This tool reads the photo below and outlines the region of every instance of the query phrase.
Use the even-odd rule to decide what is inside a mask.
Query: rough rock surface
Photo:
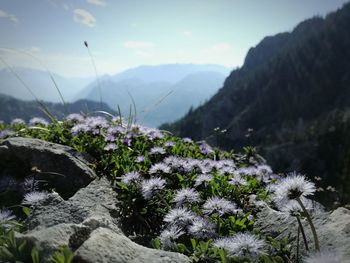
[[[71,196],[78,190],[88,184],[97,177],[86,161],[83,156],[70,147],[58,144],[52,143],[42,140],[30,138],[15,137],[4,140],[0,145],[0,176],[0,188],[8,188],[5,190],[17,190],[18,186],[26,178],[35,173],[36,180],[41,180],[47,182],[49,188],[54,188],[62,197],[67,198]],[[35,167],[41,172],[31,170]]]
[[[313,220],[320,244],[321,250],[331,250],[344,257],[344,262],[350,263],[350,210],[342,207],[341,207],[331,212],[324,212],[313,216]],[[257,217],[256,226],[263,232],[268,233],[278,238],[282,238],[289,235],[292,242],[292,251],[296,252],[296,242],[298,225],[296,219],[292,217],[285,218],[286,216],[270,208],[264,207]],[[314,249],[314,245],[312,233],[308,222],[305,220],[302,222],[310,249]],[[302,254],[305,253],[305,248],[302,240],[300,237],[300,249]]]
[[[76,253],[78,262],[92,263],[105,262],[121,263],[138,262],[169,262],[181,263],[190,262],[189,258],[181,254],[146,248],[139,245],[133,242],[124,235],[118,226],[118,220],[116,216],[116,193],[114,192],[110,183],[106,178],[93,180],[87,187],[81,189],[72,197],[67,200],[63,200],[57,193],[50,194],[48,198],[40,203],[34,210],[27,222],[29,229],[26,233],[16,235],[20,239],[24,239],[28,242],[35,245],[41,253],[46,258],[53,252],[63,245],[69,246]]]

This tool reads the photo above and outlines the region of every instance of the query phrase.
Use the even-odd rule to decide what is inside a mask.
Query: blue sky
[[[22,52],[28,52],[42,61],[53,71],[65,76],[93,76],[94,72],[88,53],[82,42],[86,40],[94,57],[99,74],[112,74],[127,68],[148,64],[181,63],[201,63],[220,64],[232,68],[242,65],[245,56],[249,48],[256,45],[265,36],[291,30],[301,21],[316,15],[324,15],[339,8],[348,1],[341,0],[191,0],[24,0],[0,0],[0,56],[10,65],[37,68],[41,68],[40,63]]]

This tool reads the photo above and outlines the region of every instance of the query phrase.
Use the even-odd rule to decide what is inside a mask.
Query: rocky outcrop
[[[50,194],[47,199],[41,202],[33,211],[26,224],[30,230],[22,234],[18,234],[17,238],[25,240],[30,244],[35,245],[46,259],[51,254],[62,246],[68,246],[75,252],[78,262],[92,263],[105,262],[121,263],[138,262],[176,262],[180,263],[191,262],[186,256],[180,254],[147,248],[136,244],[124,235],[118,226],[116,199],[116,193],[114,192],[110,183],[106,178],[102,178],[95,180],[86,187],[81,189],[72,197],[67,200],[62,199],[57,193]]]
[[[25,178],[32,176],[38,181],[46,182],[48,188],[52,188],[65,198],[71,197],[74,193],[94,180],[97,176],[89,166],[85,156],[75,151],[70,147],[37,139],[29,138],[14,137],[4,140],[0,145],[0,177],[0,192],[12,190],[12,191],[21,190],[20,186],[23,182]]]
[[[31,138],[11,138],[2,142],[0,146],[0,160],[1,164],[0,179],[0,187],[21,191],[24,179],[28,177],[32,167],[35,166],[42,171],[37,173],[36,180],[45,180],[55,191],[49,194],[46,199],[41,201],[33,206],[31,214],[25,222],[27,229],[24,233],[17,233],[16,238],[20,240],[26,240],[28,244],[37,248],[41,256],[45,259],[49,259],[50,255],[63,246],[67,246],[76,254],[76,262],[92,263],[105,262],[121,263],[138,262],[169,262],[181,263],[190,262],[189,258],[180,254],[147,248],[135,243],[123,234],[118,225],[118,210],[116,194],[109,180],[104,177],[98,178],[94,172],[89,168],[88,163],[84,157],[69,147]],[[45,171],[51,171],[47,175]]]
[[[313,220],[317,232],[321,250],[331,250],[344,257],[343,263],[350,263],[350,210],[342,207],[341,207],[331,212],[322,212],[313,216]],[[257,220],[255,226],[264,233],[277,237],[277,239],[281,239],[284,237],[289,236],[291,241],[292,251],[295,256],[296,250],[297,231],[298,225],[296,219],[293,217],[287,217],[283,214],[268,207],[264,207],[257,217]],[[302,222],[310,249],[314,249],[313,238],[309,224],[305,221]],[[305,254],[305,248],[302,240],[300,237],[300,246],[301,254]]]

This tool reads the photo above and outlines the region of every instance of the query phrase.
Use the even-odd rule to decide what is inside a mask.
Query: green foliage
[[[74,132],[79,125],[73,121],[54,122],[47,127],[29,128],[25,126],[20,129],[11,125],[2,127],[5,129],[13,129],[17,135],[41,139],[70,146],[79,151],[88,154],[94,158],[93,167],[99,174],[108,176],[116,191],[118,201],[120,224],[125,234],[140,244],[158,249],[164,249],[182,253],[188,256],[195,262],[225,262],[229,263],[238,262],[248,262],[249,258],[229,254],[225,249],[213,246],[213,242],[220,237],[232,237],[239,233],[252,233],[269,248],[268,253],[261,252],[260,260],[270,260],[277,263],[280,259],[288,263],[289,253],[288,241],[279,241],[258,232],[254,225],[254,217],[259,209],[250,199],[253,195],[257,201],[265,201],[269,202],[270,196],[266,188],[270,172],[261,164],[254,148],[248,147],[241,153],[225,152],[210,148],[203,150],[202,144],[175,137],[166,133],[129,124],[118,118],[113,118],[107,125],[93,129],[89,127],[83,132]],[[169,226],[164,220],[169,213],[179,206],[174,200],[179,191],[185,189],[192,189],[198,192],[198,200],[192,203],[184,203],[183,206],[200,220],[206,220],[207,224],[213,227],[214,232],[209,235],[196,236],[184,229],[178,238],[169,240],[167,245],[162,234]],[[3,257],[21,261],[21,257],[29,257],[34,262],[42,262],[39,251],[23,243],[16,243],[13,238],[14,230],[1,234],[3,251]],[[167,186],[152,194],[150,198],[146,198],[141,184],[154,177],[164,180]],[[227,202],[237,208],[223,212],[219,209],[208,212],[204,212],[204,204],[212,198],[218,198]],[[67,263],[73,261],[74,253],[66,246],[53,254],[50,260],[55,263]],[[151,169],[157,164],[162,164],[169,168],[169,172],[159,171],[152,174]],[[140,180],[133,183],[125,181],[128,173],[138,173]],[[208,181],[197,185],[198,176],[207,170],[206,174],[211,176]],[[161,152],[153,153],[155,147],[160,147]],[[29,215],[31,211],[27,209],[23,209],[24,214]],[[97,123],[100,119],[84,119]],[[110,144],[114,145],[112,149],[105,148]],[[231,179],[241,179],[237,182],[232,182]],[[113,140],[107,142],[112,134]],[[167,158],[174,161],[166,163]],[[111,134],[111,129],[118,131]]]
[[[350,202],[349,160],[350,144],[349,136],[350,128],[349,109],[350,75],[349,71],[350,51],[346,47],[350,45],[350,32],[348,28],[350,20],[350,3],[325,18],[316,17],[302,22],[290,33],[283,33],[264,38],[256,47],[250,49],[245,59],[245,63],[240,69],[234,70],[226,80],[222,89],[206,103],[196,109],[191,111],[182,119],[174,123],[161,126],[179,136],[190,137],[196,140],[205,139],[223,149],[238,149],[247,145],[255,145],[273,168],[279,172],[299,170],[305,173],[311,178],[316,176],[324,178],[320,185],[324,190],[330,185],[337,189],[337,193],[325,191],[317,195],[320,201],[331,207],[333,200],[343,204]],[[224,133],[215,132],[219,129],[228,131]]]

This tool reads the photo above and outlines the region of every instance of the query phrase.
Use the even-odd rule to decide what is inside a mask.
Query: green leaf
[[[29,217],[32,211],[33,210],[27,207],[22,207],[22,210],[27,217]]]
[[[264,263],[273,263],[269,257],[265,255],[261,255],[262,260],[263,258]]]
[[[196,248],[197,243],[195,239],[192,239],[190,240],[192,245],[193,250],[197,249]]]
[[[284,260],[279,256],[275,256],[274,259],[277,263],[284,263]]]
[[[40,263],[39,253],[37,249],[34,247],[33,247],[31,251],[31,256],[33,263]]]
[[[223,249],[219,249],[219,255],[222,263],[227,263],[227,260],[225,251]]]

